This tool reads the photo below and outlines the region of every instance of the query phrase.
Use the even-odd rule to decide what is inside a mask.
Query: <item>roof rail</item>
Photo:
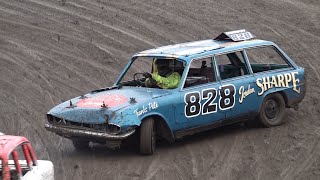
[[[242,29],[240,30],[231,31],[227,32],[224,32],[215,38],[214,40],[222,40],[231,39],[231,40],[236,42],[239,41],[243,41],[255,38],[255,36],[248,31],[244,30],[246,29]]]

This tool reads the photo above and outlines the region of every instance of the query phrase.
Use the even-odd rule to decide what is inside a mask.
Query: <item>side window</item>
[[[211,57],[207,58],[200,59],[194,60],[192,60],[188,73],[188,74],[185,81],[184,88],[207,83],[216,81],[215,76],[213,64],[212,59]]]
[[[235,77],[241,76],[249,74],[249,73],[248,69],[244,60],[244,56],[243,52],[231,52],[233,53],[224,54],[216,56],[216,61],[218,65],[218,69],[222,80]]]
[[[265,47],[261,47],[249,49],[246,50],[247,55],[253,71],[255,73],[260,72],[277,69],[287,68],[291,67],[288,63],[278,52],[273,46],[263,46]]]

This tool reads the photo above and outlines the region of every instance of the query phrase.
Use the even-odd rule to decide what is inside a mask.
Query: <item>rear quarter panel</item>
[[[256,80],[254,87],[256,89],[257,95],[258,106],[256,110],[258,112],[260,108],[264,98],[268,95],[272,93],[279,92],[283,95],[285,100],[288,107],[291,107],[301,102],[304,97],[306,91],[305,86],[304,68],[298,68],[296,69],[292,68],[288,68],[288,69],[269,71],[258,73],[255,74]]]

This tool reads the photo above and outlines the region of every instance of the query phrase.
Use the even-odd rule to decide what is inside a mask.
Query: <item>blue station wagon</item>
[[[113,86],[96,90],[65,102],[51,109],[47,114],[48,123],[44,124],[46,129],[64,137],[71,139],[76,149],[88,148],[90,142],[105,143],[109,148],[119,147],[124,140],[134,135],[139,136],[140,153],[148,155],[155,153],[156,141],[160,137],[172,143],[177,138],[225,125],[239,122],[256,121],[267,127],[276,126],[283,122],[286,107],[298,109],[298,105],[304,97],[306,91],[304,69],[298,66],[273,42],[258,39],[245,29],[223,33],[216,38],[212,39],[165,46],[140,52],[133,56]]]

